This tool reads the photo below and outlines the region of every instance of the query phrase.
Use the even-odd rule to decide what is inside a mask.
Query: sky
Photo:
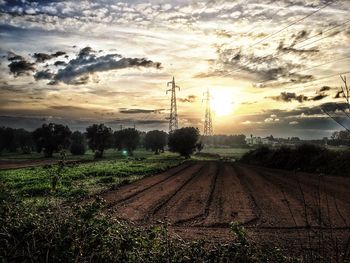
[[[339,75],[350,76],[350,0],[287,0],[187,1],[183,0],[119,1],[104,0],[76,1],[45,0],[41,1],[17,0],[0,0],[0,125],[32,130],[44,123],[52,122],[66,124],[73,130],[83,130],[92,123],[103,123],[115,129],[135,126],[141,130],[161,129],[167,131],[170,108],[170,93],[166,94],[167,84],[173,77],[180,88],[177,92],[179,127],[194,126],[203,131],[205,107],[204,93],[210,89],[214,134],[235,134],[242,133],[248,135],[286,137],[298,136],[306,139],[321,138],[343,128],[321,111],[325,108],[345,126],[350,127],[349,119],[344,118],[345,100],[339,93],[342,83]]]

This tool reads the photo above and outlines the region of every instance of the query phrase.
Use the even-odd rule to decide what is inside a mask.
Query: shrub
[[[168,225],[164,223],[146,228],[132,226],[122,222],[114,220],[102,213],[103,203],[99,198],[84,205],[75,204],[63,207],[56,205],[44,205],[35,208],[29,205],[24,205],[13,200],[8,200],[0,204],[2,233],[0,237],[0,258],[2,262],[155,262],[263,262],[287,262],[288,258],[284,257],[273,248],[263,249],[248,241],[244,230],[237,225],[232,225],[232,230],[236,239],[226,244],[209,244],[204,241],[192,242],[187,242],[180,239],[170,238],[168,234]]]
[[[331,151],[324,147],[307,144],[302,144],[293,149],[286,146],[279,147],[281,148],[272,149],[265,146],[260,147],[247,153],[242,156],[241,161],[245,163],[275,168],[291,170],[299,169],[306,172],[314,172],[337,175],[347,175],[350,168],[350,151]]]

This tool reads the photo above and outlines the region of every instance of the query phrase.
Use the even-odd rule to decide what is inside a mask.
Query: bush
[[[273,149],[263,146],[249,152],[242,156],[241,161],[250,164],[289,170],[294,170],[298,169],[306,172],[317,173],[315,172],[336,175],[347,175],[350,168],[350,151],[331,151],[324,147],[308,144],[303,144],[293,148],[283,146],[277,149]]]
[[[169,239],[167,223],[146,228],[131,226],[125,223],[114,220],[102,213],[103,204],[102,200],[98,199],[83,205],[73,205],[62,207],[55,205],[44,205],[35,208],[31,206],[8,200],[0,204],[2,233],[0,237],[0,258],[2,262],[155,262],[280,262],[287,262],[287,258],[279,254],[274,248],[262,249],[247,240],[244,229],[234,224],[231,228],[236,239],[228,244],[209,244],[204,241],[192,242],[187,242],[180,239]]]

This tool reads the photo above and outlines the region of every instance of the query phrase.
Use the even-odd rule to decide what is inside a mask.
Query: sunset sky
[[[45,122],[65,123],[73,130],[78,129],[83,131],[87,125],[102,122],[113,128],[136,126],[140,130],[162,129],[167,131],[170,100],[170,95],[166,93],[166,83],[174,77],[179,87],[178,102],[179,126],[196,126],[202,131],[205,105],[202,101],[204,92],[209,88],[212,94],[214,134],[235,134],[240,133],[264,136],[271,134],[280,137],[299,136],[303,138],[320,138],[342,128],[320,110],[324,106],[339,116],[345,100],[337,95],[342,83],[339,74],[350,76],[350,1],[304,0],[289,0],[187,1],[183,0],[167,1],[143,1],[133,0],[121,2],[108,0],[74,1],[45,0],[41,1],[15,0],[0,0],[0,68],[0,125],[32,130]],[[349,121],[344,118],[343,123],[350,127]]]

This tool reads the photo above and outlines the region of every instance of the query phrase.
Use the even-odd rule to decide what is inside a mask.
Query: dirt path
[[[349,220],[350,214],[350,178],[309,175],[304,173],[296,174],[284,171],[213,161],[211,162],[192,162],[184,164],[157,175],[148,177],[114,191],[107,192],[102,197],[106,199],[111,214],[116,217],[143,225],[148,225],[166,219],[170,222],[173,233],[189,239],[197,238],[222,241],[232,239],[232,235],[229,230],[229,223],[235,221],[243,225],[253,237],[268,242],[284,242],[289,245],[296,246],[305,240],[317,243],[316,235],[321,231],[323,236],[335,237],[346,242],[350,234]]]

